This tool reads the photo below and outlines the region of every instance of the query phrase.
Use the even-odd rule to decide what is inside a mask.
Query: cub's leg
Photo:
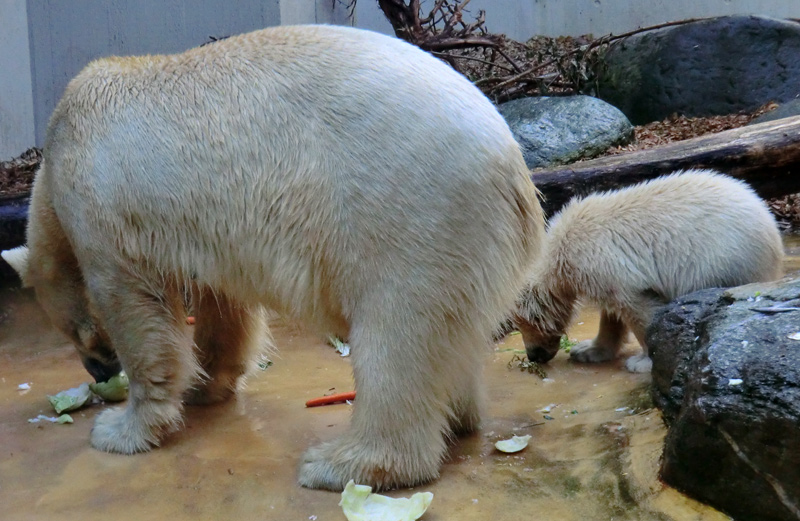
[[[406,302],[387,302],[382,298],[383,305],[365,305],[352,325],[349,339],[357,396],[349,432],[335,440],[310,448],[305,454],[299,467],[299,483],[305,487],[341,490],[350,479],[381,489],[413,486],[436,478],[446,447],[445,438],[450,432],[452,394],[458,386],[452,378],[464,368],[458,359],[457,349],[471,347],[451,345],[426,316],[426,310],[404,309]],[[473,400],[462,407],[460,422],[474,423]],[[474,338],[484,346],[488,337],[485,333]]]
[[[646,329],[652,320],[656,309],[659,305],[663,305],[664,302],[645,295],[638,299],[636,303],[629,308],[624,309],[622,313],[624,320],[635,336],[642,348],[643,352],[642,354],[632,356],[626,360],[625,365],[629,372],[644,373],[649,373],[652,369],[652,361],[648,354],[648,349],[645,340]]]
[[[626,339],[628,329],[622,319],[614,313],[610,313],[602,309],[600,318],[599,331],[596,339],[583,341],[572,347],[570,351],[570,359],[580,362],[600,362],[614,359],[624,343]]]
[[[184,332],[184,302],[174,284],[160,280],[148,280],[124,269],[104,268],[87,269],[87,288],[96,313],[108,333],[120,362],[130,381],[129,395],[126,407],[106,410],[97,416],[91,435],[91,445],[100,450],[127,454],[145,451],[159,444],[164,435],[177,428],[181,420],[183,394],[197,376],[199,369],[190,344]]]
[[[206,404],[219,402],[228,398],[236,391],[237,383],[250,369],[260,351],[267,345],[266,337],[267,328],[261,308],[238,305],[223,294],[203,290],[194,305],[195,322],[194,339],[198,360],[204,373],[184,397],[186,402],[192,404]]]

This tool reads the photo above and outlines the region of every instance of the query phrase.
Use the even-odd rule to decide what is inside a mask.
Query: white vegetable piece
[[[48,422],[61,424],[72,423],[74,422],[71,416],[67,414],[63,414],[58,417],[49,417],[45,415],[41,414],[34,418],[28,419],[28,423],[38,423],[42,421],[48,421]]]
[[[385,496],[371,493],[372,487],[364,485],[357,485],[351,479],[342,493],[339,505],[343,508],[343,512],[349,521],[415,521],[425,513],[433,498],[433,493],[429,492],[416,493],[409,498],[392,498]]]
[[[499,450],[506,453],[514,453],[523,450],[528,444],[531,437],[530,435],[520,436],[515,435],[510,439],[499,441],[495,443],[495,447]]]
[[[78,409],[87,403],[91,399],[92,395],[88,383],[83,383],[78,387],[59,392],[55,395],[48,395],[48,400],[58,414]]]
[[[129,380],[127,376],[124,372],[120,373],[110,378],[107,382],[93,383],[88,384],[91,391],[105,401],[109,401],[113,402],[125,400],[128,396]]]
[[[350,355],[350,346],[337,337],[332,335],[328,339],[329,344],[332,345],[335,349],[342,357],[346,357]]]

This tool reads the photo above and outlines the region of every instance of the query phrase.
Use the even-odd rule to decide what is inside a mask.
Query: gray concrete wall
[[[48,120],[67,83],[92,59],[110,55],[128,55],[178,52],[208,41],[210,36],[216,37],[240,33],[281,23],[279,0],[250,0],[236,2],[233,9],[230,0],[125,0],[112,2],[99,0],[28,0],[28,25],[30,33],[31,70],[33,82],[34,116],[36,144],[42,145]]]
[[[90,61],[102,56],[175,53],[199,45],[214,37],[228,36],[279,24],[327,23],[350,24],[346,1],[320,0],[193,0],[27,0],[27,26],[30,32],[30,74],[32,81],[33,119],[36,145],[42,146],[48,120],[67,83]],[[25,0],[0,0],[4,2],[25,7]],[[34,144],[28,135],[27,146]],[[18,148],[14,142],[8,148]],[[7,141],[0,133],[0,140]]]
[[[49,117],[69,80],[91,60],[103,56],[177,52],[203,43],[211,36],[224,36],[280,24],[319,23],[351,24],[346,0],[219,0],[0,0],[0,159],[16,156],[33,144],[41,146]],[[800,18],[800,0],[472,0],[468,8],[475,14],[480,9],[487,10],[487,28],[522,41],[533,35],[567,35],[619,33],[639,27],[683,18],[732,14],[762,14],[783,18]],[[357,26],[392,34],[391,28],[374,0],[358,0],[356,14]],[[432,0],[424,0],[423,5],[431,5]]]
[[[26,4],[26,0],[0,0],[0,161],[15,157],[34,144],[34,132],[32,82],[28,49],[29,45]]]
[[[291,25],[313,23],[328,24],[353,25],[352,17],[349,16],[350,10],[348,6],[352,0],[280,0],[281,25]]]
[[[526,35],[518,22],[514,25],[521,40],[537,33],[551,36],[593,34],[597,36],[612,33],[617,34],[638,28],[681,19],[740,14],[754,14],[782,18],[800,18],[800,3],[796,0],[651,0],[647,1],[629,0],[560,0],[556,1],[532,1],[534,7],[530,13],[533,31]],[[487,6],[492,4],[492,0],[475,0],[477,4],[488,10]],[[513,0],[506,0],[501,3],[509,3]]]
[[[597,36],[613,33],[617,34],[638,28],[681,19],[736,14],[757,14],[781,18],[800,18],[800,1],[796,0],[472,0],[467,8],[472,14],[467,21],[472,21],[480,9],[486,10],[486,28],[492,32],[506,34],[513,39],[523,41],[535,35],[545,35],[552,36],[593,34]],[[384,17],[375,0],[359,0],[357,8],[357,26],[392,34],[391,27]],[[431,6],[433,0],[423,0],[423,7]]]

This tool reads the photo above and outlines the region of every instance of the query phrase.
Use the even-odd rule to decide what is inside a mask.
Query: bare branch
[[[401,0],[378,0],[379,5],[390,22],[397,36],[427,51],[443,51],[476,47],[497,47],[501,45],[503,38],[497,35],[492,35],[484,30],[485,14],[482,10],[474,23],[466,24],[463,20],[463,9],[470,1],[437,0],[427,15],[423,16],[419,13],[420,5],[419,0],[410,0],[408,4]]]
[[[442,52],[436,51],[431,51],[431,55],[432,54],[440,58],[447,59],[451,59],[472,61],[486,64],[495,67],[503,69],[509,72],[513,70],[505,66],[500,65],[493,61],[480,59],[475,57],[467,56],[454,55]],[[486,79],[492,79],[491,77]]]
[[[505,36],[488,32],[485,27],[485,13],[482,9],[472,21],[465,20],[464,12],[471,0],[436,0],[427,15],[420,13],[421,0],[378,0],[378,4],[390,22],[397,36],[435,55],[460,71],[459,62],[479,63],[487,67],[474,66],[469,69],[475,85],[496,102],[513,99],[521,96],[571,94],[594,91],[602,65],[602,51],[613,42],[642,32],[694,22],[703,19],[691,19],[669,22],[642,28],[616,35],[610,34],[573,48],[565,47],[555,39],[546,44],[549,53],[539,53],[539,61],[522,66],[512,58],[508,41]],[[505,76],[492,76],[496,69],[505,72]],[[481,49],[492,49],[491,54],[482,53]],[[511,66],[500,65],[497,60],[502,60]],[[543,61],[543,56],[551,58]],[[354,0],[337,0],[342,2]]]

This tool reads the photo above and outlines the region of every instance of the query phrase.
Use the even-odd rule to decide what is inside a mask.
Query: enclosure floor
[[[349,358],[341,358],[331,347],[297,327],[278,322],[273,327],[279,351],[271,367],[254,375],[237,400],[223,405],[187,408],[184,428],[151,452],[132,456],[106,454],[90,448],[88,440],[94,417],[106,406],[96,405],[73,414],[74,425],[33,424],[26,421],[40,414],[53,415],[45,396],[90,380],[73,349],[50,325],[27,292],[5,290],[0,296],[4,318],[0,333],[0,518],[7,521],[58,520],[144,521],[149,520],[344,520],[337,493],[304,489],[296,483],[296,466],[303,451],[312,444],[330,439],[346,430],[352,406],[345,404],[306,409],[305,400],[330,392],[353,389]],[[387,493],[398,498],[424,489],[434,492],[434,500],[422,520],[541,521],[658,520],[715,521],[729,518],[662,484],[656,477],[665,429],[659,412],[648,405],[649,376],[626,373],[620,361],[586,366],[571,363],[562,351],[545,369],[549,380],[507,366],[515,354],[523,355],[521,337],[515,334],[486,355],[485,374],[489,399],[483,430],[454,442],[438,480],[425,486]],[[572,339],[589,339],[596,333],[598,312],[586,308],[569,334]],[[522,452],[510,455],[496,452],[493,442],[516,435],[532,434],[531,444]],[[786,262],[789,269],[800,268],[797,257]],[[546,420],[540,409],[555,403]],[[17,391],[21,383],[31,383],[30,392]],[[633,343],[622,356],[634,354],[639,347]]]

